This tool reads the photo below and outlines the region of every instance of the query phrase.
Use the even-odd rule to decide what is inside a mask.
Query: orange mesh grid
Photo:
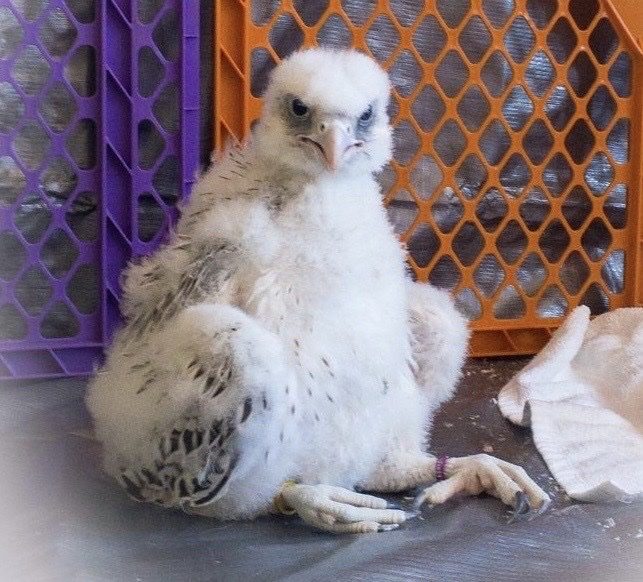
[[[397,228],[411,251],[409,261],[419,281],[440,281],[469,306],[473,329],[472,354],[478,356],[534,353],[541,348],[569,309],[582,303],[612,308],[643,304],[643,206],[641,196],[643,92],[642,61],[638,24],[628,31],[622,21],[639,17],[637,3],[629,0],[516,0],[504,14],[495,0],[448,0],[462,8],[446,14],[443,0],[416,3],[374,0],[319,0],[314,18],[301,19],[301,0],[256,0],[254,21],[251,1],[215,0],[214,93],[215,146],[220,149],[228,140],[242,140],[261,111],[261,81],[253,71],[253,61],[276,63],[289,49],[325,43],[330,20],[343,34],[335,34],[330,43],[351,45],[375,56],[398,82],[393,95],[392,118],[401,147],[384,178],[387,204],[403,204],[411,218]],[[503,83],[487,75],[491,67],[504,67],[512,79]],[[528,52],[511,44],[515,32],[530,39]],[[608,273],[623,264],[626,273],[622,284],[611,280]],[[568,101],[567,116],[553,116],[551,104]],[[288,30],[286,47],[276,44],[277,32]],[[486,39],[481,48],[472,48],[471,34]],[[611,203],[626,202],[626,213],[615,211]],[[524,115],[513,116],[515,102],[522,102]],[[588,175],[598,178],[599,189],[589,184]],[[463,189],[462,174],[468,174],[470,184]],[[488,208],[501,208],[503,212],[489,215]],[[452,208],[446,219],[439,211]]]

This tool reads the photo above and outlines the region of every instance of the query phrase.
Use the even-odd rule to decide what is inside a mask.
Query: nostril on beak
[[[325,131],[327,127],[326,123],[322,123],[324,122],[320,123],[319,128],[320,131],[323,132]]]

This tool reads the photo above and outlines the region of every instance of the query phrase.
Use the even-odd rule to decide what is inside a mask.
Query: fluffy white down
[[[468,331],[447,293],[408,281],[404,252],[387,220],[379,188],[372,175],[390,158],[390,129],[384,114],[390,89],[386,76],[372,60],[353,52],[311,51],[300,53],[277,68],[268,97],[267,111],[253,144],[227,153],[199,180],[170,243],[149,258],[129,268],[124,279],[125,329],[117,336],[106,363],[90,386],[87,402],[104,448],[106,469],[116,476],[125,467],[145,463],[154,453],[154,438],[194,408],[201,387],[183,370],[195,354],[206,359],[231,352],[239,372],[234,389],[225,391],[216,406],[232,410],[248,396],[256,400],[262,390],[271,404],[263,414],[253,412],[234,443],[240,460],[217,501],[200,512],[220,518],[249,518],[267,511],[282,482],[289,479],[351,487],[368,482],[379,466],[400,454],[414,454],[424,450],[432,410],[452,394],[465,356]],[[270,108],[276,91],[285,88],[323,106],[357,115],[370,103],[376,102],[379,117],[370,154],[340,172],[326,172],[297,151],[283,146],[283,129]],[[177,283],[193,256],[180,247],[205,248],[221,240],[232,250],[220,269],[227,273],[210,297],[202,297],[135,339],[129,326],[139,311],[158,304]],[[156,373],[146,390],[136,393],[147,378],[137,371],[136,361],[151,361]],[[228,343],[213,346],[213,332],[231,328]],[[152,285],[145,277],[157,268],[162,274]],[[209,407],[200,414],[218,414]]]

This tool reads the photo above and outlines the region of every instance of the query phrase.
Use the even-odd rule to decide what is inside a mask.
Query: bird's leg
[[[427,502],[432,505],[443,503],[458,494],[475,495],[485,492],[500,499],[506,504],[513,507],[516,515],[528,514],[532,509],[539,512],[546,510],[550,501],[549,497],[527,474],[523,468],[486,454],[478,454],[464,457],[446,458],[437,459],[429,455],[405,455],[394,461],[386,461],[370,479],[362,485],[361,489],[370,491],[391,492],[408,490],[429,483],[434,483],[423,490],[416,499],[416,508]]]
[[[306,523],[323,530],[336,533],[365,533],[391,530],[396,528],[408,518],[409,514],[399,509],[391,509],[386,500],[339,487],[321,484],[311,485],[287,482],[282,488],[275,503],[283,513],[297,513]]]

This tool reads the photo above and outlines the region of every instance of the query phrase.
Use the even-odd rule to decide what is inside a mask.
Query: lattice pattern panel
[[[594,0],[397,0],[253,1],[221,0],[216,2],[215,93],[215,140],[220,148],[228,139],[241,140],[260,113],[262,93],[274,64],[302,45],[354,46],[374,56],[390,73],[395,88],[391,109],[397,143],[394,161],[381,178],[392,220],[410,252],[410,263],[417,278],[451,290],[474,324],[473,353],[477,355],[532,353],[540,348],[569,309],[583,302],[595,312],[643,302],[641,231],[641,50],[625,32],[609,2]]]
[[[76,375],[90,372],[118,321],[119,273],[131,257],[148,252],[158,244],[175,213],[174,204],[189,189],[196,167],[198,151],[198,88],[185,87],[184,80],[198,74],[198,6],[186,7],[178,0],[11,0],[0,8],[0,378]]]

